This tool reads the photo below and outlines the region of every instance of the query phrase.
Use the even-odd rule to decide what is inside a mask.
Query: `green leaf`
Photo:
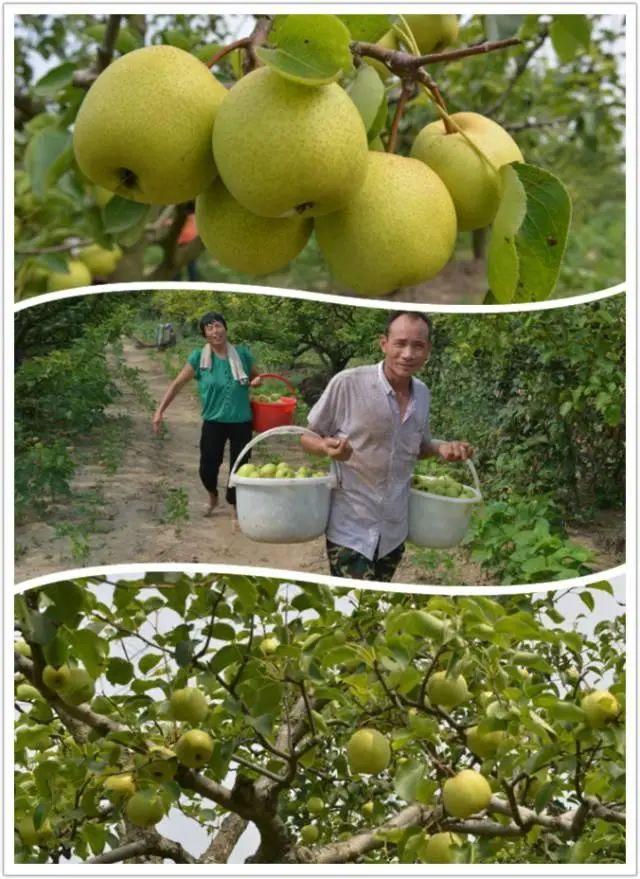
[[[372,128],[377,119],[381,104],[385,103],[385,89],[381,79],[374,69],[368,65],[361,65],[348,91],[362,118],[367,132]]]
[[[354,41],[375,43],[383,37],[391,28],[393,16],[385,15],[347,14],[338,16],[348,29],[351,36]]]
[[[582,708],[581,708],[573,702],[558,700],[555,704],[547,708],[548,713],[555,719],[562,721],[575,722],[577,723],[582,722],[586,719],[586,715]]]
[[[128,683],[134,676],[134,670],[131,663],[118,657],[114,657],[109,660],[106,672],[106,676],[110,683],[123,685]]]
[[[595,606],[595,601],[593,597],[590,593],[585,591],[580,593],[579,597],[581,600],[590,611],[593,611]]]
[[[149,206],[114,195],[108,202],[103,211],[103,219],[105,232],[116,235],[131,229],[141,222],[141,220],[146,217],[149,211]]]
[[[108,652],[108,643],[97,635],[94,631],[85,628],[72,633],[71,638],[76,655],[83,663],[91,677],[96,679],[103,673],[105,665],[104,658]]]
[[[500,40],[509,38],[515,35],[519,30],[524,22],[525,16],[514,14],[497,14],[483,16],[485,34],[488,41],[493,41]]]
[[[31,633],[30,640],[41,645],[46,645],[51,642],[55,638],[57,631],[57,627],[50,617],[38,612],[32,612],[28,615],[31,628]]]
[[[599,582],[589,584],[589,589],[601,591],[613,596],[613,588],[611,583],[607,581],[597,581]]]
[[[160,654],[145,653],[141,658],[138,664],[139,669],[142,674],[146,674],[160,662],[162,658]]]
[[[72,82],[73,75],[76,69],[76,65],[71,62],[66,62],[61,65],[54,68],[49,71],[34,85],[33,90],[35,94],[41,97],[52,97]]]
[[[571,216],[571,203],[569,195],[561,181],[548,171],[522,163],[514,163],[499,169],[503,187],[503,195],[493,226],[488,254],[488,275],[491,292],[497,301],[502,303],[546,300],[555,287],[565,249]]]
[[[303,85],[318,86],[336,81],[344,73],[352,70],[352,58],[349,46],[351,39],[349,31],[344,23],[334,15],[312,15],[282,15],[276,18],[270,35],[273,49],[259,47],[256,52],[258,58],[286,78]]]
[[[394,790],[399,797],[409,803],[414,802],[428,803],[432,798],[437,786],[435,782],[427,779],[424,765],[412,760],[398,768],[394,781]]]
[[[211,634],[213,638],[222,641],[231,641],[235,640],[236,632],[232,626],[228,624],[219,622],[214,624],[211,628]]]
[[[187,639],[179,642],[176,646],[175,651],[175,660],[179,667],[185,667],[190,664],[194,654],[194,646],[192,641]]]
[[[563,15],[554,16],[550,28],[550,34],[553,47],[559,59],[563,63],[570,62],[585,50],[590,49],[591,35],[591,23],[586,15]]]
[[[25,163],[26,169],[31,178],[33,191],[39,198],[44,196],[50,184],[49,173],[51,168],[60,155],[68,148],[71,142],[71,135],[68,131],[53,127],[46,127],[36,133],[31,140],[25,152]]]
[[[82,833],[86,839],[91,850],[94,855],[100,854],[104,849],[107,839],[107,829],[104,825],[87,822],[83,822],[82,829]]]
[[[241,605],[246,612],[252,612],[255,607],[257,600],[257,590],[253,581],[245,576],[235,575],[225,578],[229,585],[236,594]]]

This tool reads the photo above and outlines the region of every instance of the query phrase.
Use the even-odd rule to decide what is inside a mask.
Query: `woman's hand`
[[[158,409],[154,414],[152,421],[152,427],[154,435],[160,435],[163,425],[163,412]]]
[[[249,383],[250,387],[258,387],[262,385],[262,378],[259,376],[254,377]]]

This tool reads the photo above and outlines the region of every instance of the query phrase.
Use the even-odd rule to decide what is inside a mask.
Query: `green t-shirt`
[[[229,423],[238,423],[251,421],[252,415],[249,399],[249,387],[234,380],[228,359],[217,357],[213,351],[211,369],[204,370],[200,368],[201,347],[189,354],[188,363],[194,368],[202,409],[202,418],[206,421],[219,421]],[[239,344],[236,348],[248,378],[254,361],[249,349],[245,346]]]

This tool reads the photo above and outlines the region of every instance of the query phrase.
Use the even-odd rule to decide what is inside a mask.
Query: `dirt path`
[[[80,566],[157,562],[250,564],[261,566],[327,573],[323,539],[297,545],[274,545],[252,542],[233,528],[230,509],[221,490],[221,503],[212,518],[203,517],[206,495],[198,477],[198,449],[200,430],[199,405],[194,389],[187,386],[173,402],[166,416],[168,433],[161,442],[152,435],[151,416],[141,405],[130,390],[125,388],[111,414],[126,413],[132,422],[124,457],[115,475],[107,475],[99,464],[86,464],[79,467],[73,482],[73,490],[101,494],[103,502],[89,537],[89,549],[80,562],[72,557],[69,537],[56,535],[55,521],[29,523],[16,529],[16,543],[25,549],[16,563],[16,581],[20,581],[44,574]],[[154,400],[159,400],[169,382],[161,359],[125,341],[124,351],[127,365],[139,369]],[[171,488],[184,491],[188,499],[189,521],[166,522],[166,502]],[[220,488],[226,485],[229,464],[226,460],[220,474]]]

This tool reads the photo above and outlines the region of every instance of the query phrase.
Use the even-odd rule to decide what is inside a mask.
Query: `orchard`
[[[154,863],[158,857],[176,863],[389,863],[623,863],[625,859],[625,719],[624,612],[606,581],[565,594],[449,597],[346,591],[247,576],[149,574],[140,579],[91,578],[29,589],[15,599],[15,855],[19,863]],[[602,614],[602,600],[618,611]]]
[[[622,68],[615,51],[623,24],[615,16],[295,15],[268,16],[112,16],[22,17],[17,32],[16,298],[108,281],[170,280],[186,268],[204,280],[255,279],[377,298],[417,287],[422,301],[458,282],[458,301],[540,301],[560,290],[576,293],[614,284],[623,252],[621,188]],[[595,161],[610,186],[588,214],[584,169]],[[604,209],[612,218],[596,244],[587,230]],[[574,225],[579,243],[570,232],[573,199],[579,202]],[[474,274],[473,291],[463,290],[463,275]],[[596,102],[598,119],[590,118],[583,106]],[[583,246],[596,247],[596,256],[579,252]],[[240,26],[248,35],[229,39]]]

